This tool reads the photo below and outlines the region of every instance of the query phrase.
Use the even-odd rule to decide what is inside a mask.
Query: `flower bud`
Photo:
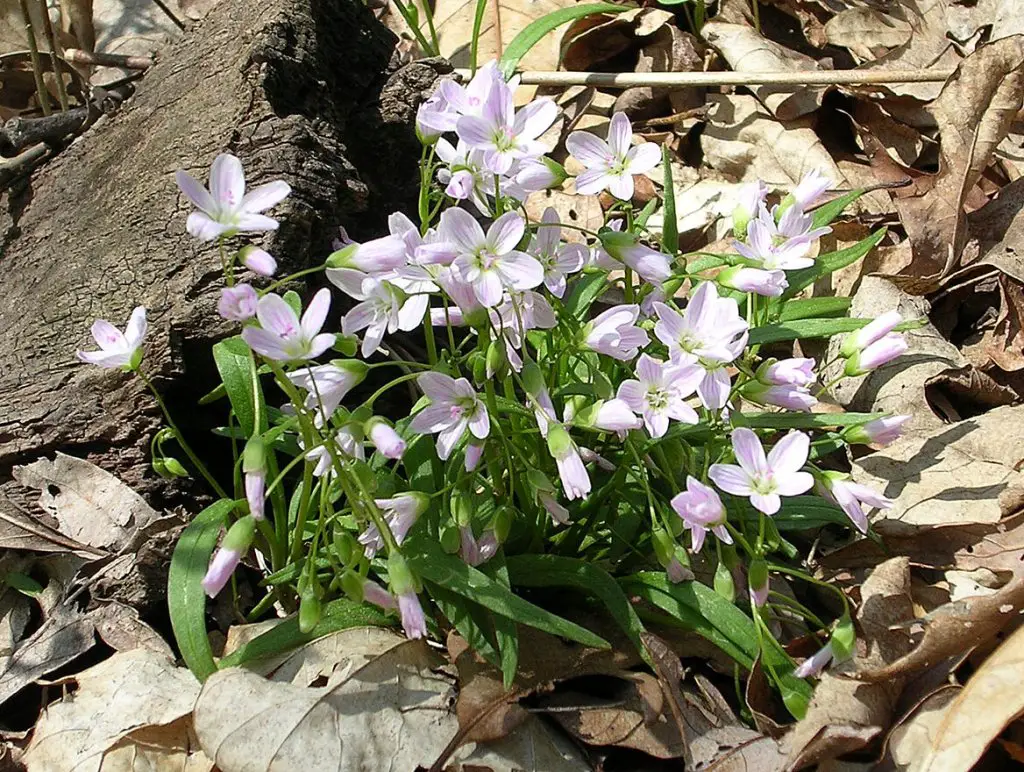
[[[912,418],[908,414],[898,416],[888,416],[871,421],[861,425],[847,428],[843,433],[843,439],[850,444],[863,444],[885,446],[895,441],[901,436],[904,425]]]
[[[356,603],[362,603],[365,598],[363,577],[354,571],[348,570],[343,573],[341,579],[341,586],[346,596]]]
[[[540,368],[533,362],[529,362],[524,365],[521,373],[521,377],[528,393],[534,397],[546,390],[546,385]]]
[[[759,209],[767,194],[767,188],[764,182],[759,180],[745,185],[739,191],[737,205],[733,212],[733,232],[736,238],[742,240],[746,237],[748,226],[751,220],[757,216]]]
[[[716,282],[725,287],[766,297],[780,297],[789,286],[783,270],[767,270],[743,266],[734,266],[721,271],[716,277]]]
[[[837,624],[830,641],[832,651],[835,661],[840,662],[844,661],[852,656],[856,637],[856,632],[852,621],[848,615],[844,615]]]
[[[388,574],[392,592],[396,595],[400,595],[417,592],[417,583],[403,556],[399,553],[395,552],[388,557]]]
[[[265,445],[261,437],[255,436],[248,440],[243,452],[242,467],[244,473],[265,473],[266,469],[266,452]]]
[[[751,563],[748,570],[748,583],[750,595],[752,600],[757,607],[762,607],[767,603],[769,587],[767,563],[761,558],[756,558]]]
[[[386,610],[393,610],[397,608],[397,602],[395,597],[389,592],[374,581],[369,579],[362,579],[362,596],[364,600]]]
[[[441,525],[439,532],[439,540],[443,550],[448,554],[459,554],[461,546],[461,529],[452,525],[449,522]]]
[[[240,561],[243,554],[247,552],[253,541],[255,530],[255,519],[251,517],[243,517],[232,525],[212,560],[202,582],[203,589],[210,598],[214,597],[223,589]]]
[[[347,531],[338,528],[334,533],[333,543],[335,554],[338,559],[342,564],[347,565],[362,555],[362,548],[352,534]]]
[[[266,276],[273,276],[277,269],[277,262],[270,253],[251,245],[242,248],[239,253],[241,261],[248,269],[259,275]]]
[[[306,634],[311,632],[316,626],[320,622],[322,610],[321,604],[317,589],[313,583],[311,583],[301,595],[298,616],[299,629],[301,633]]]
[[[254,317],[259,298],[254,288],[248,284],[243,283],[230,287],[222,288],[217,308],[219,315],[227,320],[244,322]]]
[[[167,470],[165,460],[161,457],[156,457],[152,459],[151,465],[154,471],[160,476],[165,479],[172,479],[173,475]]]
[[[165,468],[168,474],[173,477],[185,478],[189,477],[189,473],[181,463],[176,458],[170,457],[165,457],[163,460]]]
[[[847,336],[844,341],[840,350],[840,356],[848,358],[856,352],[861,351],[890,334],[901,322],[902,318],[898,311],[893,310],[885,313],[870,322],[865,326]]]
[[[452,515],[457,525],[464,527],[471,525],[473,513],[475,509],[475,504],[472,494],[468,492],[460,490],[453,490],[450,499],[450,506]]]
[[[847,360],[844,373],[849,376],[857,376],[865,374],[902,356],[910,347],[902,335],[893,333],[885,336],[869,345],[865,349],[853,353]]]
[[[547,441],[549,451],[554,458],[559,459],[565,457],[572,449],[573,443],[567,431],[559,423],[554,423],[549,427]]]
[[[511,509],[506,506],[500,506],[496,512],[491,522],[490,529],[493,533],[498,544],[502,544],[507,540],[513,521],[513,514]]]
[[[735,585],[732,574],[729,568],[725,565],[724,561],[720,561],[716,567],[713,582],[713,587],[716,593],[721,597],[732,603],[735,599]]]
[[[394,429],[382,418],[374,417],[367,422],[365,428],[367,436],[381,454],[388,459],[400,459],[406,450],[406,443]]]
[[[498,340],[493,340],[488,346],[485,359],[486,365],[486,378],[489,380],[496,378],[501,381],[508,373],[508,360],[506,354],[504,341]]]

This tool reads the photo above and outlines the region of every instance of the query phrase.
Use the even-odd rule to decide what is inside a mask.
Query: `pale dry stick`
[[[49,97],[43,78],[41,61],[32,23],[28,4],[28,0],[20,0],[20,7],[23,15],[37,93],[44,117],[50,115]]]
[[[43,21],[44,30],[50,50],[50,57],[57,88],[61,111],[66,112],[69,108],[69,102],[62,69],[60,65],[58,44],[48,10],[46,0],[37,0]]]
[[[135,56],[84,51],[80,49],[68,48],[64,54],[65,60],[71,63],[93,66],[105,66],[136,70],[144,70],[150,68],[154,63],[152,58],[143,56]]]
[[[800,88],[805,86],[864,85],[930,82],[944,82],[953,74],[954,70],[884,70],[875,68],[859,70],[755,72],[685,72],[629,73],[525,71],[519,73],[521,85],[554,86],[591,86],[605,88],[627,88],[639,86],[663,87],[710,86],[744,86],[763,85]],[[463,80],[471,77],[468,69],[456,69],[455,73]]]

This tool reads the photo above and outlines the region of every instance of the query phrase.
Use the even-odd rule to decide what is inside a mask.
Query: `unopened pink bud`
[[[277,263],[273,256],[264,250],[253,247],[248,247],[243,250],[242,255],[242,261],[247,268],[255,273],[264,276],[273,276],[277,269]]]
[[[371,423],[368,433],[369,439],[383,456],[390,459],[400,459],[406,450],[406,443],[390,425],[383,421],[378,420]]]

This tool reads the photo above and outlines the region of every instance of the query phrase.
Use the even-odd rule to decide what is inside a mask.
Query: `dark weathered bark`
[[[200,245],[184,232],[190,205],[177,191],[172,174],[181,167],[202,178],[217,152],[231,151],[241,158],[251,185],[283,177],[295,193],[273,212],[283,227],[264,242],[286,272],[323,261],[340,224],[357,237],[373,235],[394,208],[408,208],[414,201],[419,150],[411,122],[417,102],[429,91],[444,62],[394,67],[394,36],[373,19],[358,0],[263,0],[257,3],[224,3],[161,57],[120,112],[104,119],[22,187],[4,195],[0,268],[0,483],[9,478],[10,467],[58,449],[90,458],[143,492],[153,492],[160,481],[147,469],[148,441],[160,418],[138,379],[76,363],[75,348],[92,348],[88,329],[97,316],[122,326],[135,304],[149,308],[150,330],[145,367],[171,399],[187,409],[208,386],[212,371],[208,343],[232,329],[216,316],[220,262],[216,248]]]

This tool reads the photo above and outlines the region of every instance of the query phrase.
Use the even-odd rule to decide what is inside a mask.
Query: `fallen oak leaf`
[[[973,596],[943,605],[927,616],[924,636],[920,644],[905,656],[881,668],[865,668],[850,674],[851,678],[863,681],[876,682],[898,677],[910,677],[936,664],[944,659],[977,647],[991,639],[1020,616],[1024,607],[1024,574],[1018,574],[1009,583],[994,594]]]
[[[935,729],[930,746],[924,755],[916,757],[910,765],[911,772],[943,772],[972,769],[1005,726],[1024,712],[1024,691],[1020,686],[1020,675],[1024,662],[1024,627],[1021,627],[985,660],[953,701],[949,703]]]

